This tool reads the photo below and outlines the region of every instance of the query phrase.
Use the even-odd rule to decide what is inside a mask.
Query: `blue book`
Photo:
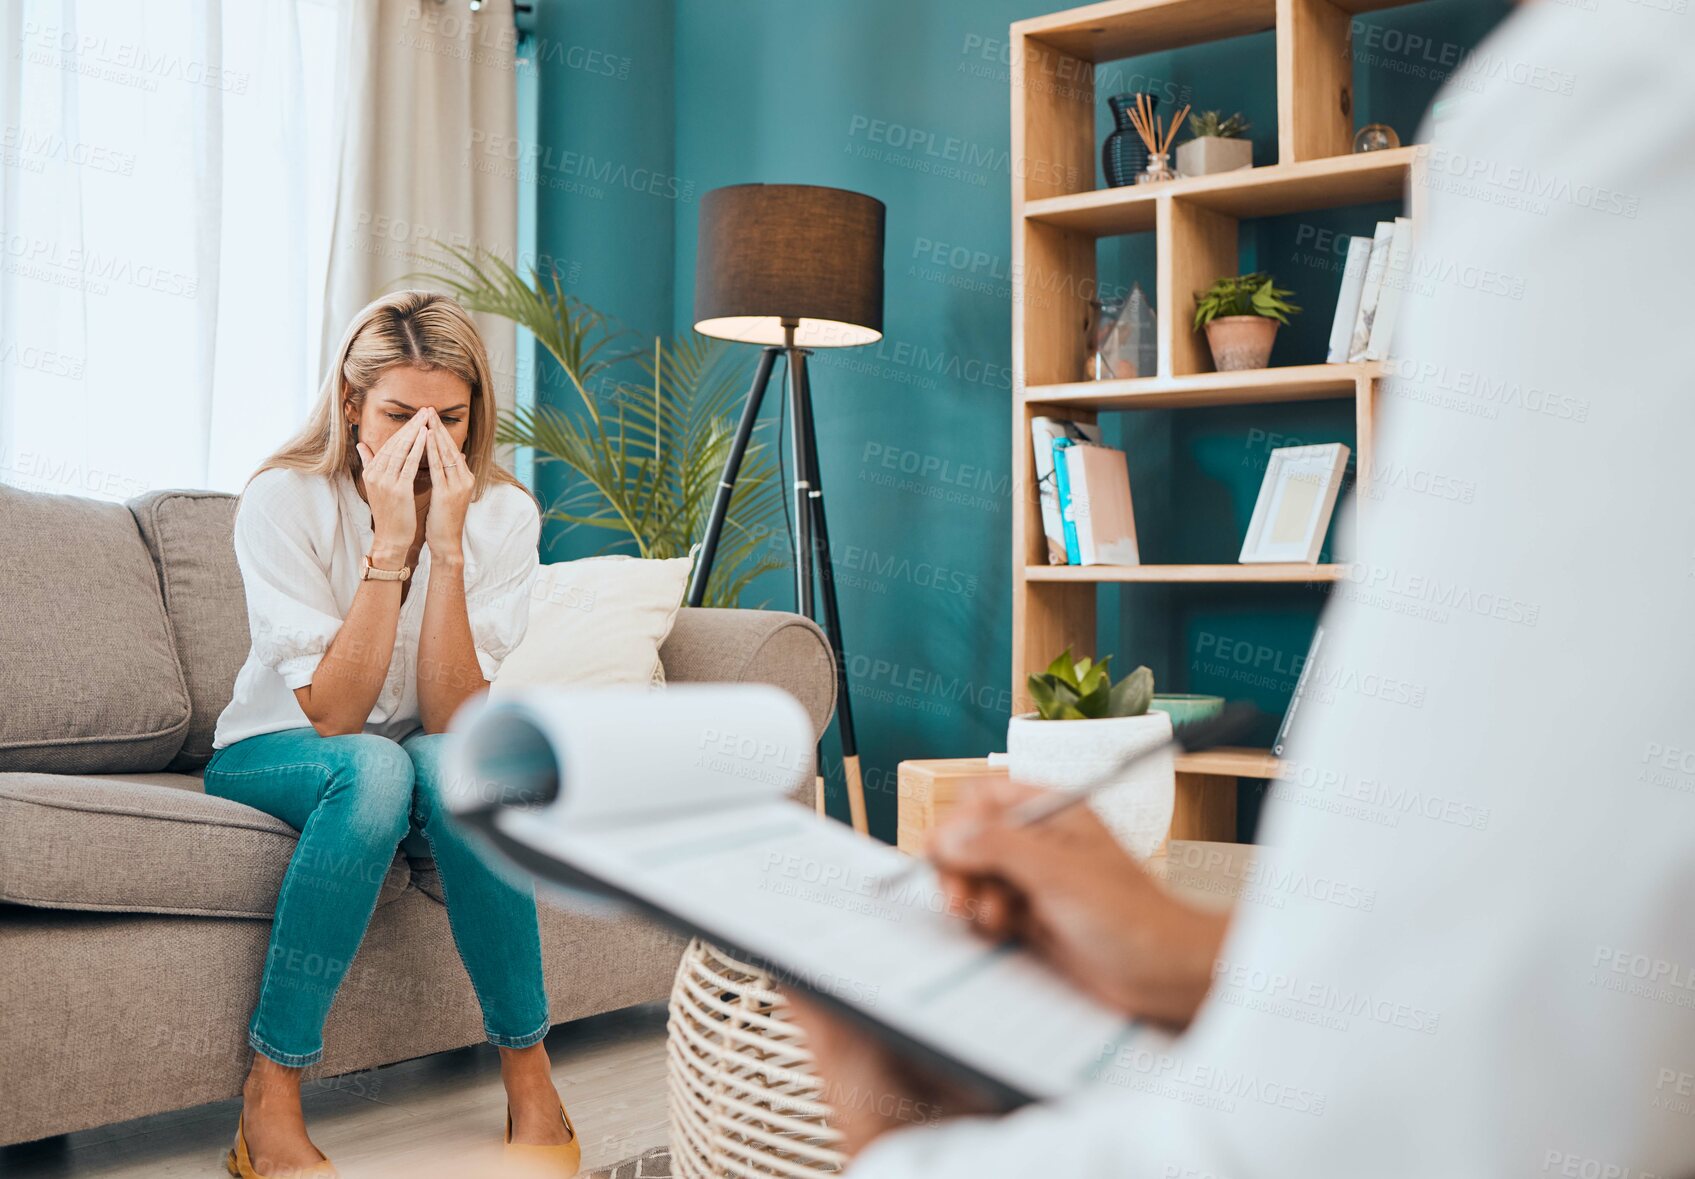
[[[1054,461],[1054,474],[1068,564],[1081,565],[1080,551],[1075,522],[1073,517],[1071,491],[1064,449],[1077,444],[1076,440],[1061,436],[1053,439]]]

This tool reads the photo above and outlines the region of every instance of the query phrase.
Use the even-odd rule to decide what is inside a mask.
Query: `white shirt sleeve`
[[[516,523],[495,550],[492,559],[478,567],[474,585],[467,585],[466,606],[478,662],[484,679],[493,680],[502,662],[522,639],[528,627],[531,585],[540,564],[538,548],[541,522],[536,506],[526,493]]]
[[[972,1116],[915,1122],[882,1135],[856,1157],[847,1173],[850,1179],[1047,1179],[1051,1176],[1083,1176],[1121,1179],[1245,1179],[1249,1176],[1329,1175],[1325,1168],[1255,1170],[1247,1161],[1259,1146],[1324,1125],[1326,1095],[1292,1082],[1298,1070],[1264,1064],[1225,1037],[1206,1047],[1147,1028],[1139,1038],[1117,1048],[1101,1084],[1050,1102],[1033,1103],[1001,1118]],[[1335,1173],[1374,1174],[1360,1169]]]
[[[234,547],[245,590],[253,649],[261,664],[276,671],[290,691],[309,684],[323,655],[344,621],[325,566],[317,553],[315,531],[326,505],[318,504],[294,471],[271,469],[256,476],[242,493],[234,525]]]
[[[984,1179],[991,1176],[1105,1176],[1138,1174],[1128,1167],[1123,1119],[1134,1114],[1087,1095],[1055,1103],[1032,1105],[999,1120],[970,1117],[911,1127],[881,1135],[857,1157],[848,1172],[852,1179],[905,1179],[916,1175],[931,1179]],[[1142,1173],[1155,1177],[1162,1172],[1151,1170]]]

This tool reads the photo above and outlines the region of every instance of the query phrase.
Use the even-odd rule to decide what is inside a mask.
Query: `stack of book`
[[[1125,452],[1102,445],[1098,425],[1045,417],[1032,418],[1034,460],[1049,563],[1055,565],[1140,565]]]
[[[1344,271],[1326,359],[1331,363],[1355,363],[1388,359],[1401,296],[1409,274],[1414,223],[1408,218],[1399,217],[1392,221],[1378,222],[1373,238],[1350,237]]]

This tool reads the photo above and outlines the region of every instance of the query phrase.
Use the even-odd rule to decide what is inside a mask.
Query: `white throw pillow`
[[[615,555],[542,565],[531,584],[530,619],[523,639],[500,665],[489,691],[492,698],[526,687],[577,684],[612,685],[658,685],[664,682],[659,650],[670,632],[683,601],[693,562],[690,557],[654,560]]]

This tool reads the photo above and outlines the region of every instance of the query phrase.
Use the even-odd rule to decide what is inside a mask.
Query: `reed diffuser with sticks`
[[[1137,109],[1129,113],[1132,123],[1148,150],[1149,158],[1145,169],[1136,179],[1137,184],[1153,183],[1177,178],[1170,165],[1170,152],[1175,137],[1190,109],[1186,104],[1173,118],[1168,128],[1160,117],[1154,115],[1152,105],[1146,101],[1147,95],[1137,95]]]

